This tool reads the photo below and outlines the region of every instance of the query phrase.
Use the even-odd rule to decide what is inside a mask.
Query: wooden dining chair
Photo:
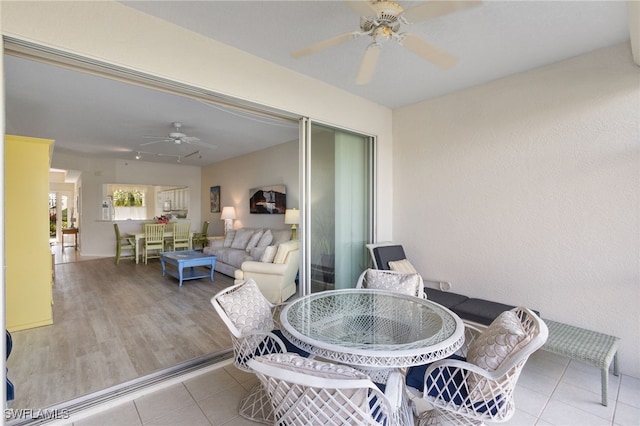
[[[190,232],[190,222],[177,222],[173,224],[173,229],[171,243],[172,250],[175,251],[181,249],[191,249]]]
[[[149,258],[159,258],[161,253],[164,251],[164,240],[165,224],[145,224],[144,227],[145,232],[144,253],[144,262],[146,265]]]
[[[208,231],[208,227],[210,223],[209,221],[204,221],[203,224],[202,228],[202,232],[198,233],[194,233],[193,237],[192,238],[192,246],[195,250],[196,245],[202,245],[202,248],[206,247],[208,243],[207,235]]]
[[[121,259],[135,259],[135,238],[127,236],[122,236],[119,230],[118,224],[114,222],[114,227],[116,239],[116,252],[115,263],[118,264]],[[129,251],[129,253],[123,254],[123,250]]]

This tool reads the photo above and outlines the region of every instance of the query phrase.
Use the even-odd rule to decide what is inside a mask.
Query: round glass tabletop
[[[439,304],[421,298],[380,290],[353,289],[319,292],[304,297],[290,303],[281,314],[282,330],[292,343],[318,356],[352,365],[367,366],[403,367],[421,364],[444,358],[455,352],[464,343],[464,326],[459,317]]]

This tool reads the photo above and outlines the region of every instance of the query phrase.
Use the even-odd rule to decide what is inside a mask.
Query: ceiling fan
[[[143,136],[146,138],[159,139],[157,140],[140,144],[141,147],[159,143],[167,142],[171,142],[177,145],[186,144],[194,144],[211,148],[215,148],[215,146],[201,142],[199,138],[195,137],[189,136],[181,132],[182,123],[178,122],[173,122],[172,125],[174,127],[174,131],[169,133],[167,137],[159,136]]]
[[[360,31],[349,32],[317,43],[292,53],[292,58],[300,58],[364,35],[369,36],[374,40],[367,48],[362,59],[356,83],[362,85],[369,83],[372,78],[383,44],[392,39],[402,46],[437,66],[445,69],[453,67],[457,61],[455,57],[422,39],[409,33],[399,32],[402,24],[408,24],[434,18],[461,10],[479,5],[480,0],[460,1],[431,1],[405,9],[396,2],[383,0],[372,1],[347,1],[348,5],[360,15]]]

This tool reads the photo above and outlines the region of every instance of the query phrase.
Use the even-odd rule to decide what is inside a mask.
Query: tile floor
[[[519,380],[515,396],[517,412],[507,425],[537,425],[541,426],[598,425],[640,426],[640,379],[622,375],[618,377],[610,375],[609,384],[609,404],[606,408],[600,404],[600,371],[596,368],[539,350],[529,360]],[[87,426],[110,425],[126,426],[151,425],[191,426],[257,425],[238,416],[237,411],[238,402],[257,381],[253,375],[241,372],[226,361],[218,368],[138,397],[132,400],[85,418],[68,421],[60,425]]]

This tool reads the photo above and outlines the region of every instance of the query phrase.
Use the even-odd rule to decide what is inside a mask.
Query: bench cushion
[[[467,296],[459,294],[426,287],[424,287],[424,291],[427,295],[427,299],[439,304],[449,309],[469,299]]]
[[[374,248],[373,251],[378,268],[382,270],[390,270],[389,263],[390,261],[394,261],[406,259],[406,258],[402,245],[391,245],[389,246],[382,246]]]
[[[512,306],[482,299],[470,298],[465,301],[452,307],[451,310],[463,319],[485,325],[489,325],[503,312],[515,308]]]

